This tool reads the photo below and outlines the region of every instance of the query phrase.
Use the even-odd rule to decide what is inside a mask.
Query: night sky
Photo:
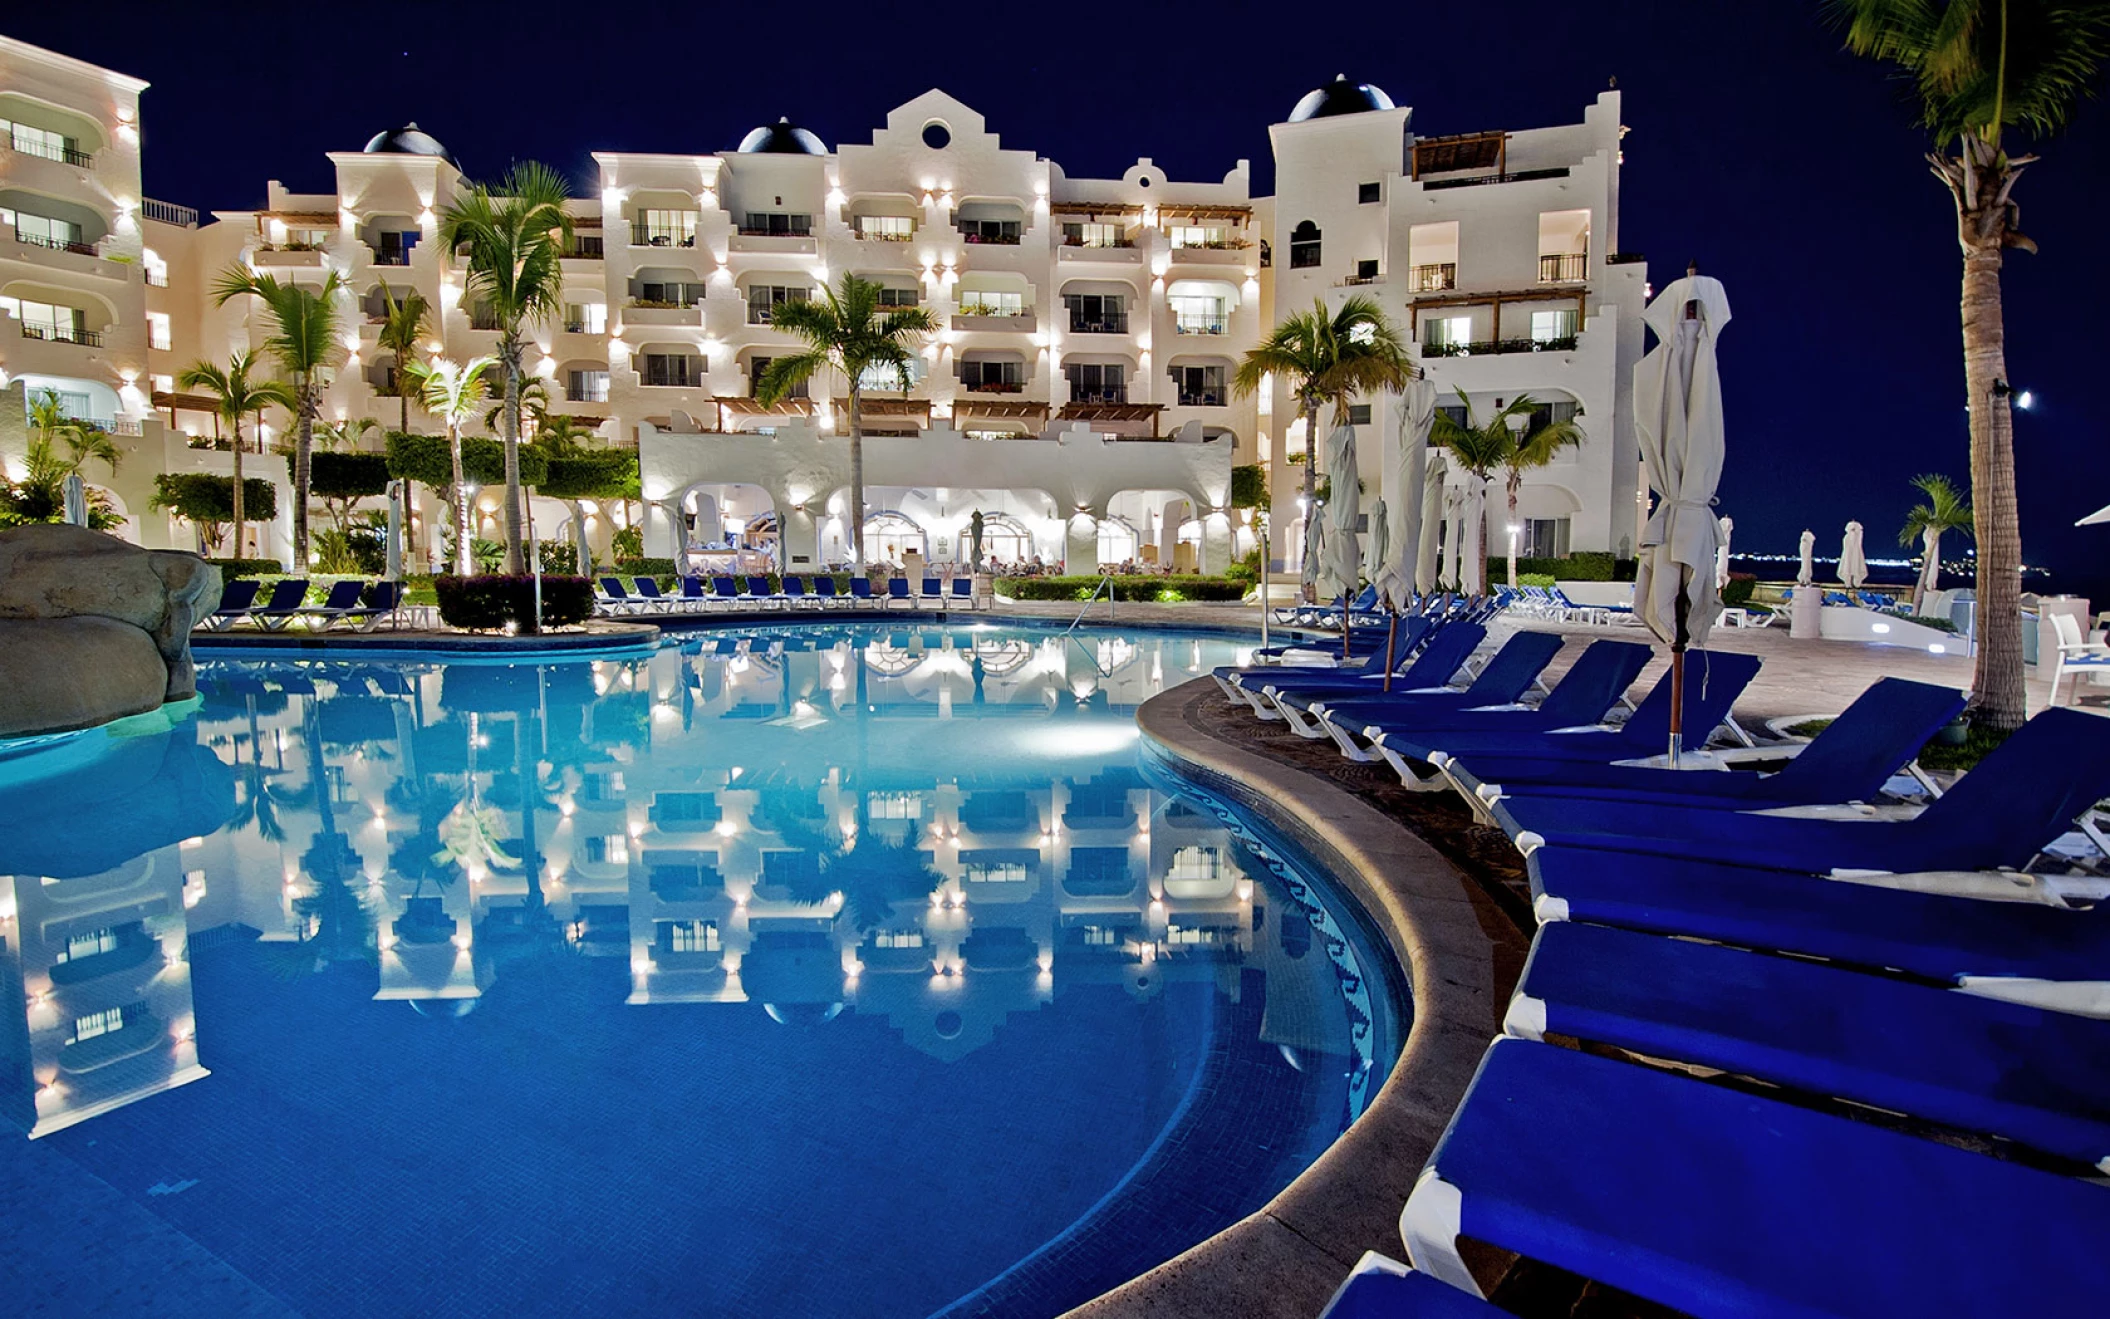
[[[1957,307],[1959,263],[1951,204],[1919,158],[1927,142],[1888,71],[1845,55],[1811,3],[1581,3],[1514,0],[1498,5],[1178,6],[772,4],[619,6],[512,3],[309,10],[278,3],[165,4],[14,7],[0,31],[152,81],[143,109],[148,195],[205,209],[260,206],[267,177],[310,192],[330,186],[326,150],[357,150],[372,133],[410,119],[443,140],[478,178],[530,156],[566,169],[588,190],[592,149],[692,152],[731,148],[749,128],[787,114],[831,143],[867,141],[886,110],[935,84],[981,110],[1005,142],[1058,160],[1072,176],[1113,176],[1145,154],[1180,179],[1217,179],[1242,156],[1254,160],[1256,193],[1273,189],[1266,130],[1307,90],[1339,73],[1383,86],[1428,134],[1568,123],[1616,76],[1628,126],[1620,248],[1645,254],[1659,288],[1693,260],[1725,282],[1736,317],[1722,341],[1730,452],[1720,500],[1741,550],[1791,552],[1804,525],[1832,552],[1849,517],[1866,523],[1871,555],[1890,547],[1923,470],[1969,475]],[[2110,108],[2090,103],[2018,186],[2024,228],[2043,253],[2010,256],[2006,284],[2009,378],[2037,400],[2016,422],[2026,562],[2051,567],[2056,585],[2110,597],[2110,527],[2073,528],[2074,520],[2110,502],[2101,410],[2090,412],[2083,384],[2104,362],[2088,297],[2106,289],[2097,211],[2110,189]]]

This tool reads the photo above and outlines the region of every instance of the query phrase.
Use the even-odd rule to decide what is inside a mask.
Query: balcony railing
[[[27,233],[18,228],[15,232],[16,241],[25,245],[89,256],[99,256],[97,245],[73,240],[58,239],[43,235]]]
[[[198,213],[195,208],[173,204],[150,198],[142,199],[142,214],[147,219],[182,227],[195,228],[198,222]]]
[[[962,231],[963,240],[969,244],[986,245],[1019,245],[1023,239],[1020,233],[1006,232]]]
[[[1124,334],[1128,332],[1128,319],[1126,315],[1115,317],[1103,317],[1096,319],[1088,319],[1080,317],[1072,317],[1069,324],[1070,333],[1091,334]]]
[[[655,247],[693,248],[697,245],[695,232],[657,229],[644,225],[634,225],[632,233],[632,246]]]
[[[1569,177],[1570,170],[1566,167],[1551,168],[1467,177],[1438,179],[1424,178],[1420,180],[1421,186],[1428,190],[1435,190],[1521,181],[1561,178]]]
[[[94,155],[69,147],[55,147],[10,132],[4,143],[17,153],[63,163],[86,169],[94,167]]]
[[[1176,318],[1175,329],[1177,334],[1210,335],[1222,335],[1228,332],[1228,319],[1222,316],[1192,315],[1183,314]]]
[[[1178,405],[1184,407],[1218,407],[1225,406],[1227,401],[1223,389],[1186,390],[1182,389],[1178,395]]]
[[[1349,275],[1338,282],[1337,287],[1357,287],[1377,284],[1383,278],[1378,273]]]
[[[1065,236],[1063,243],[1064,247],[1099,249],[1126,249],[1135,247],[1133,240],[1126,236],[1110,239],[1090,239],[1080,236]]]
[[[166,267],[147,267],[144,277],[146,285],[152,287],[165,288],[169,287],[169,275]]]
[[[1569,254],[1541,255],[1539,259],[1539,282],[1577,282],[1587,279],[1588,255],[1584,254]]]
[[[408,266],[410,262],[410,250],[406,249],[396,250],[376,251],[373,260],[373,264],[381,266]]]
[[[995,378],[971,379],[964,382],[965,387],[969,392],[1001,394],[1020,393],[1024,388],[1024,381],[1018,380]]]
[[[1416,265],[1411,268],[1410,281],[1412,292],[1450,291],[1456,289],[1456,263],[1430,263]]]
[[[1126,405],[1128,401],[1128,393],[1125,387],[1111,389],[1083,390],[1073,389],[1070,395],[1070,401],[1074,403]]]
[[[103,338],[100,332],[68,326],[24,321],[20,325],[21,336],[25,338],[61,342],[90,347],[103,347]]]
[[[1423,357],[1464,357],[1529,352],[1568,351],[1576,348],[1578,340],[1575,334],[1543,339],[1523,338],[1422,345]]]

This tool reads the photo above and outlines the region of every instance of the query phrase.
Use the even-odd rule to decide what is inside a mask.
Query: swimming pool
[[[1150,695],[1238,656],[1232,639],[1175,633],[801,624],[679,637],[649,658],[541,663],[209,660],[195,717],[0,773],[20,826],[0,846],[0,913],[26,1016],[0,1023],[0,1103],[37,1141],[14,1145],[0,1189],[1,1286],[35,1312],[78,1313],[151,1294],[163,1313],[701,1313],[801,1315],[1055,1314],[1166,1259],[1259,1207],[1330,1143],[1376,1091],[1403,1031],[1391,974],[1353,919],[1278,843],[1140,761],[1133,708]]]

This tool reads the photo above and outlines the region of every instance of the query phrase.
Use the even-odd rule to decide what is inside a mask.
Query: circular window
[[[933,120],[925,125],[921,134],[922,140],[927,147],[936,150],[944,149],[949,145],[951,138],[949,128],[943,121]]]
[[[954,1011],[946,1011],[937,1015],[934,1023],[937,1034],[942,1038],[950,1040],[959,1037],[963,1028],[963,1020],[960,1014]]]
[[[1138,178],[1138,186],[1146,189],[1151,186],[1151,179],[1147,176],[1143,176]]]

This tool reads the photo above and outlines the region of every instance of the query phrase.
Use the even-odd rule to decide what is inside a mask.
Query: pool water
[[[1375,1092],[1402,1032],[1390,976],[1349,915],[1280,845],[1140,759],[1134,706],[1239,654],[1228,638],[1153,632],[800,625],[679,637],[648,658],[550,663],[207,661],[196,716],[0,763],[0,916],[24,1015],[0,1018],[0,1111],[33,1136],[0,1162],[0,1289],[10,1313],[501,1314],[1054,1315],[1162,1261],[1258,1208],[1324,1150]]]

